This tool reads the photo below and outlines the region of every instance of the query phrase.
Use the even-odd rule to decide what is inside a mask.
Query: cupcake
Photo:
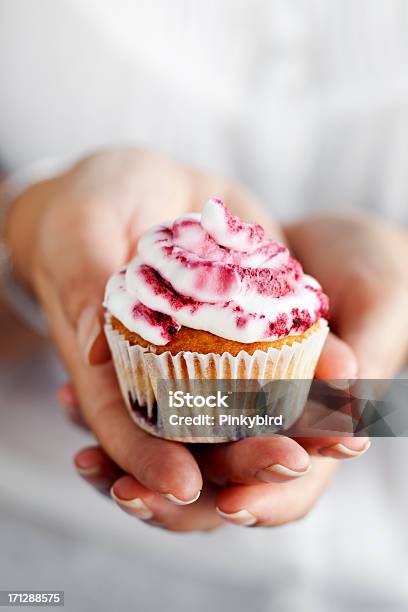
[[[221,200],[213,198],[208,201],[201,214],[194,213],[183,216],[170,223],[155,226],[140,238],[136,257],[108,281],[105,294],[106,323],[105,329],[122,393],[133,419],[139,426],[153,434],[191,442],[213,442],[239,438],[246,434],[239,426],[220,431],[209,428],[204,436],[202,425],[180,425],[175,434],[163,425],[163,417],[168,409],[159,399],[160,383],[172,381],[187,390],[196,381],[210,381],[214,388],[226,381],[268,381],[311,380],[327,334],[328,299],[317,281],[304,273],[299,262],[290,255],[286,247],[267,237],[261,226],[244,222],[232,215]],[[292,399],[279,405],[286,417],[286,426],[290,426],[303,408]],[[192,417],[201,413],[199,408],[190,405],[188,412]]]

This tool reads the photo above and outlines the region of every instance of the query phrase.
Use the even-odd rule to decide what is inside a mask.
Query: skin
[[[101,328],[102,312],[100,305],[107,278],[134,254],[138,237],[154,223],[200,208],[210,195],[221,197],[243,219],[262,223],[268,234],[282,240],[282,235],[252,194],[227,180],[211,177],[177,164],[157,154],[135,149],[101,152],[81,161],[66,174],[30,187],[14,202],[7,220],[7,238],[18,276],[37,296],[47,316],[50,329],[72,382],[60,390],[59,398],[73,419],[92,430],[99,445],[80,451],[73,460],[78,471],[88,482],[106,494],[109,490],[121,509],[156,525],[175,531],[210,530],[228,521],[238,524],[277,525],[301,518],[311,509],[330,481],[338,459],[359,455],[369,447],[367,438],[346,438],[295,440],[279,436],[243,440],[233,443],[189,448],[179,443],[156,439],[139,429],[131,420],[124,406]],[[391,376],[403,362],[407,349],[407,331],[402,324],[391,362],[376,356],[369,336],[380,319],[383,339],[389,319],[406,309],[406,273],[397,262],[406,254],[406,235],[371,219],[347,219],[347,240],[352,246],[335,243],[343,220],[322,217],[312,223],[304,222],[285,228],[285,237],[309,273],[318,278],[331,298],[334,312],[333,325],[340,335],[330,334],[318,366],[317,375],[330,378],[353,378],[360,372]],[[392,279],[392,300],[385,300],[373,289],[368,299],[365,290],[349,293],[350,279],[358,288],[364,279],[373,287]],[[380,241],[387,254],[385,260],[372,253],[373,223],[376,228],[375,239]],[[332,282],[339,276],[329,269],[338,260],[342,260],[341,283]],[[291,470],[290,475],[269,469],[280,464]],[[376,284],[370,281],[373,271]],[[320,231],[313,230],[317,221]]]

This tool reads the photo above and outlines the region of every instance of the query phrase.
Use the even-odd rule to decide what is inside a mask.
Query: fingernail
[[[275,464],[257,472],[256,477],[260,480],[264,482],[276,482],[280,480],[277,476],[282,476],[288,478],[297,478],[306,474],[310,471],[311,465],[307,466],[306,470],[299,471],[293,470],[287,467],[280,464]]]
[[[77,337],[80,350],[84,361],[86,365],[90,365],[89,357],[94,344],[96,340],[101,332],[101,326],[97,314],[97,308],[93,306],[87,306],[81,313],[78,320],[77,331]]]
[[[85,477],[95,477],[100,475],[101,473],[100,466],[98,465],[87,467],[79,467],[75,464],[76,471],[82,476]]]
[[[78,404],[76,396],[72,390],[68,385],[63,385],[58,389],[57,394],[57,399],[62,406],[67,409],[71,409],[77,407]]]
[[[360,450],[355,450],[347,447],[341,443],[336,444],[326,448],[320,449],[319,452],[321,455],[336,458],[351,458],[358,457],[365,453],[369,449],[371,445],[371,441],[368,441],[364,447]]]
[[[216,506],[216,510],[219,515],[226,520],[234,524],[245,526],[250,526],[255,524],[257,520],[255,516],[245,509],[238,511],[234,513],[228,513],[224,512],[217,507]]]
[[[335,390],[348,390],[353,383],[355,379],[355,376],[353,378],[335,379],[326,381],[328,386],[334,389]],[[355,375],[358,373],[356,371]]]
[[[117,504],[125,510],[129,510],[131,514],[136,516],[141,519],[145,520],[149,520],[153,517],[153,513],[140,498],[129,499],[125,500],[118,497],[115,493],[113,487],[112,487],[110,492],[112,497]]]
[[[177,505],[188,505],[194,503],[199,497],[201,493],[201,490],[199,490],[195,497],[193,499],[187,500],[182,500],[169,493],[163,494],[164,497],[170,501]]]

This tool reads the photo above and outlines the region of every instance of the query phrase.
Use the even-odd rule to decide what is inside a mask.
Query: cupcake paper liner
[[[184,391],[194,392],[196,380],[205,380],[205,391],[211,390],[216,394],[217,388],[222,381],[247,380],[277,381],[272,388],[272,393],[279,396],[276,408],[283,417],[283,425],[275,430],[287,429],[298,419],[303,410],[310,384],[297,385],[294,395],[292,386],[290,394],[285,392],[289,380],[312,380],[317,362],[329,330],[326,320],[320,319],[318,328],[303,340],[278,348],[270,348],[266,351],[257,350],[252,355],[243,350],[234,356],[226,352],[222,355],[210,353],[206,354],[184,351],[174,355],[167,351],[158,355],[139,345],[131,345],[111,324],[111,316],[106,314],[105,332],[112,355],[122,394],[132,418],[140,427],[154,435],[184,442],[222,442],[239,439],[248,435],[247,429],[238,425],[228,429],[228,435],[211,426],[178,425],[175,433],[167,427],[160,427],[160,404],[158,397],[162,381],[181,381]],[[192,417],[201,413],[200,409],[183,407],[182,409],[172,408],[172,413]],[[210,415],[217,417],[218,408],[206,409]],[[245,398],[239,409],[245,412]],[[256,429],[249,435],[257,435]],[[268,433],[274,433],[272,427]]]

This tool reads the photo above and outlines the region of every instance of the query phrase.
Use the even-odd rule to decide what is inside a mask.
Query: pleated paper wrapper
[[[222,442],[239,439],[247,435],[245,428],[237,426],[233,431],[229,430],[228,436],[215,434],[212,427],[178,425],[176,434],[167,435],[157,425],[160,421],[160,403],[157,398],[160,381],[183,381],[183,391],[189,390],[189,384],[194,391],[196,379],[206,380],[206,391],[211,387],[216,395],[217,381],[238,379],[245,380],[280,381],[273,385],[273,393],[279,393],[278,408],[284,419],[284,429],[289,428],[299,417],[302,413],[309,389],[308,383],[299,385],[299,391],[294,398],[293,386],[285,401],[285,385],[294,380],[312,380],[317,362],[329,331],[327,323],[324,319],[319,320],[317,329],[300,341],[277,348],[270,348],[266,351],[256,350],[252,355],[243,350],[235,356],[228,353],[220,354],[202,354],[184,351],[173,356],[169,351],[157,355],[148,349],[137,345],[132,345],[117,330],[112,327],[110,315],[106,314],[105,332],[112,355],[122,394],[132,418],[140,427],[154,435],[184,442]],[[172,408],[172,413],[184,416],[189,415],[193,417],[200,413],[200,409],[184,407],[180,409]],[[217,418],[217,408],[213,408],[211,413]]]

